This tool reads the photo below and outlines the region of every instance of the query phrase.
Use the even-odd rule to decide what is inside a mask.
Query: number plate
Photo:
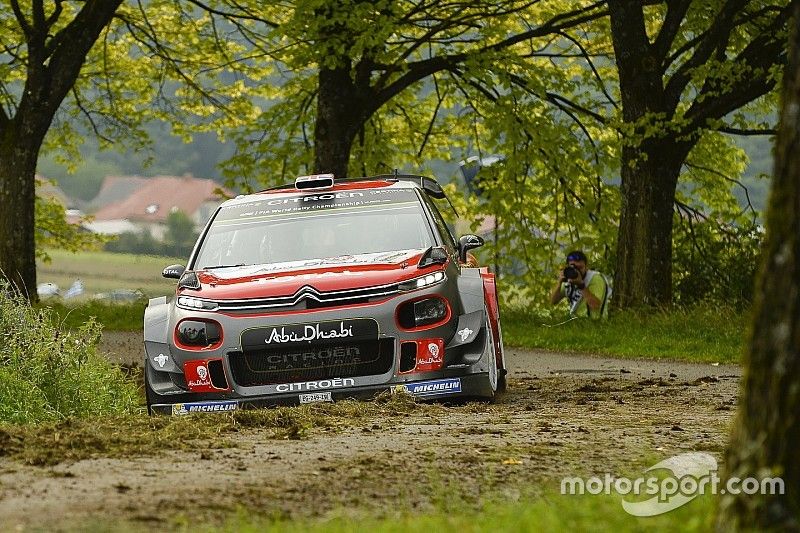
[[[299,397],[300,404],[304,404],[320,402],[333,402],[331,392],[317,392],[319,393],[300,394]]]

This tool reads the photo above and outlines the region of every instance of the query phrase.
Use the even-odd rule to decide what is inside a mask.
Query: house
[[[52,180],[37,174],[35,177],[35,186],[36,196],[43,199],[56,202],[64,207],[66,219],[68,223],[82,225],[84,213],[79,208],[81,204],[78,200],[70,197]]]
[[[105,200],[112,200],[98,208],[93,214],[92,230],[109,234],[119,234],[134,227],[148,231],[154,238],[161,240],[166,230],[166,222],[170,213],[180,211],[189,216],[194,222],[197,230],[203,226],[219,204],[233,194],[220,188],[212,179],[201,179],[188,175],[183,177],[165,176],[158,176],[151,178],[134,177],[130,178],[111,176],[105,179],[97,198],[91,202],[98,205]]]

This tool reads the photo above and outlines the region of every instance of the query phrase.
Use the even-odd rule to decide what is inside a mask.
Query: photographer
[[[607,317],[611,290],[609,282],[604,275],[588,268],[588,262],[585,254],[581,251],[572,251],[567,256],[567,266],[559,271],[558,282],[551,292],[551,302],[554,306],[565,297],[570,304],[570,316],[596,318]]]

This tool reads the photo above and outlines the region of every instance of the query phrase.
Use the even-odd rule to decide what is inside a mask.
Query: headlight
[[[215,344],[221,340],[221,330],[219,325],[213,322],[208,322],[192,320],[184,320],[178,324],[176,332],[178,340],[182,345],[203,347]]]
[[[402,282],[398,285],[399,291],[409,291],[431,286],[444,280],[445,279],[445,275],[443,271],[438,271],[428,275]]]
[[[447,318],[449,314],[449,309],[445,300],[439,297],[428,298],[407,302],[400,305],[397,312],[397,320],[401,327],[405,329],[412,329],[437,323]]]
[[[180,296],[177,301],[177,306],[186,309],[212,311],[218,309],[218,304],[215,302],[192,297]]]

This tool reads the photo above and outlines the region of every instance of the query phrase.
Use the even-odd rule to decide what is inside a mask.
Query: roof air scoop
[[[301,176],[296,178],[295,183],[295,188],[299,190],[320,190],[331,189],[334,185],[334,174],[318,174],[316,175]]]

